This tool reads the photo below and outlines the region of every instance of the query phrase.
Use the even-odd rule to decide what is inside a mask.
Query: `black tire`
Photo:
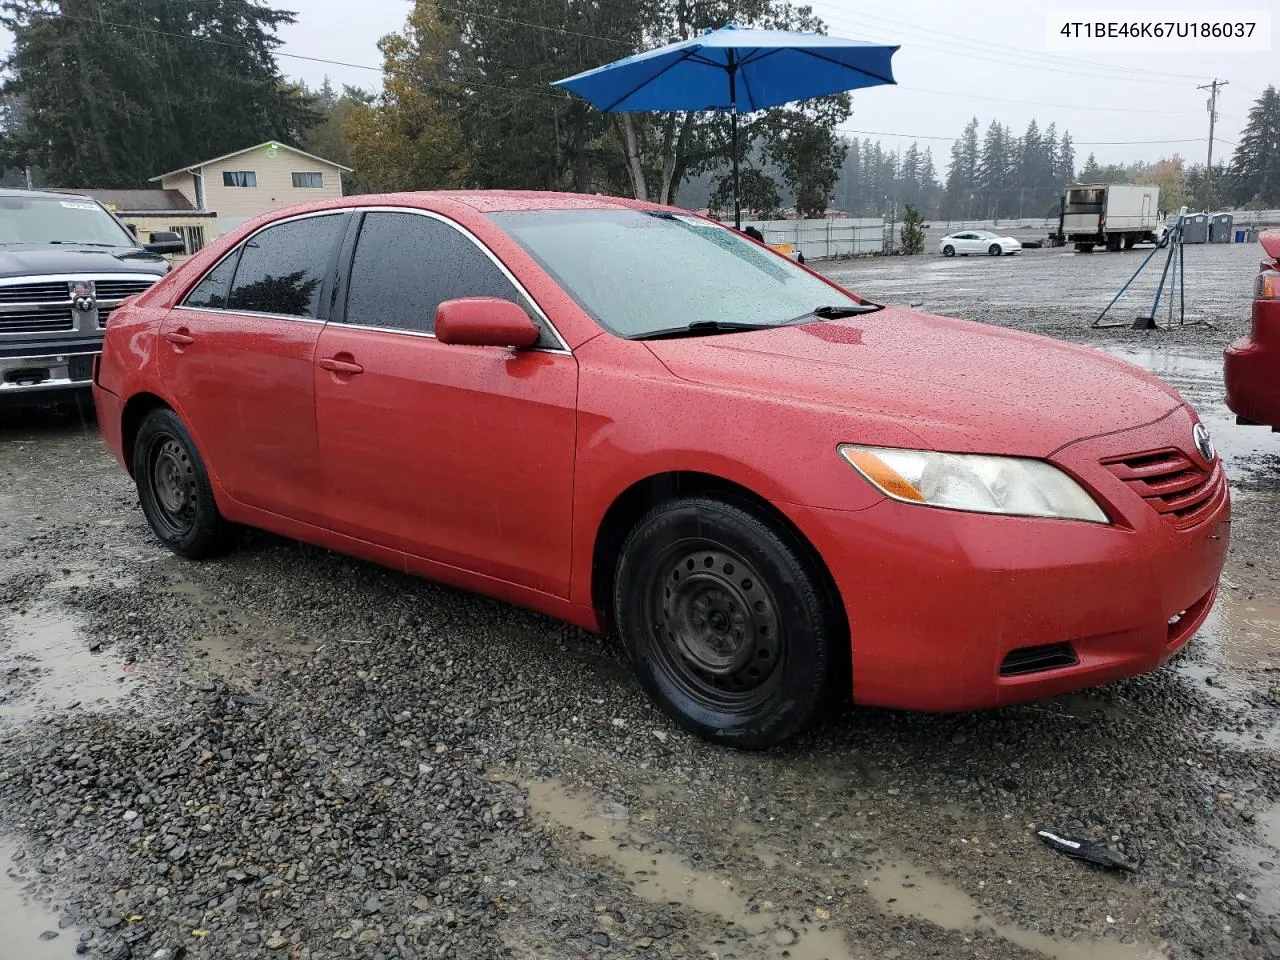
[[[1092,252],[1094,248],[1094,243],[1077,243],[1075,246],[1076,251],[1079,253],[1087,254]]]
[[[955,249],[952,245],[948,244],[944,246],[942,252],[944,256],[951,257],[955,255]]]
[[[1002,250],[999,244],[994,243],[989,246],[988,250],[989,256],[1001,256]]]
[[[1120,252],[1122,247],[1123,238],[1120,236],[1109,237],[1106,246],[1107,252]]]
[[[796,544],[747,507],[708,497],[688,497],[658,505],[640,520],[625,542],[617,566],[613,600],[615,621],[624,647],[642,686],[682,727],[711,742],[746,749],[766,749],[805,729],[834,697],[848,689],[847,637],[832,598]]]
[[[1124,250],[1131,250],[1137,242],[1137,238],[1131,235],[1126,235],[1124,238]]]
[[[149,412],[141,424],[134,444],[133,471],[141,507],[154,533],[174,553],[192,559],[201,559],[223,552],[231,542],[231,527],[218,511],[206,469],[185,426],[171,409],[161,408]]]

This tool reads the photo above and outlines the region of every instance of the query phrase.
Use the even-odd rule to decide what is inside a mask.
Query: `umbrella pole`
[[[740,191],[738,145],[738,115],[735,104],[731,115],[732,137],[732,169],[734,200],[735,229],[741,230],[741,214]]]

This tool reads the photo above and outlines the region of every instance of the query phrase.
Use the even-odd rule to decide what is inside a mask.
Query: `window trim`
[[[225,189],[256,189],[258,186],[257,179],[257,170],[222,170],[223,180],[222,187]],[[234,174],[247,174],[253,177],[253,183],[241,185],[227,182],[227,178]]]
[[[281,218],[263,225],[245,237],[201,274],[183,294],[182,301],[170,309],[198,312],[228,313],[240,316],[258,317],[324,324],[331,322],[345,328],[438,339],[434,333],[387,327],[379,327],[332,321],[331,315],[324,320],[287,315],[187,306],[185,301],[204,279],[226,259],[241,252],[249,241],[269,228],[293,221],[337,214],[350,216],[345,230],[350,231],[364,213],[375,212],[408,213],[436,220],[458,231],[480,250],[499,270],[532,307],[560,346],[556,347],[536,347],[524,348],[526,352],[533,352],[572,356],[573,352],[545,311],[524,285],[490,248],[465,226],[437,212],[417,207],[382,205],[357,206],[352,205],[307,212]],[[344,295],[350,279],[350,269],[354,246],[348,251],[345,237],[337,246],[337,276],[332,277],[334,291],[340,286]],[[233,270],[232,285],[236,278]]]
[[[323,171],[291,171],[291,181],[293,189],[324,189],[323,175]],[[299,176],[309,177],[313,176],[319,178],[319,182],[312,184],[300,184],[296,181]]]
[[[190,306],[185,302],[205,279],[228,259],[234,256],[238,259],[247,243],[270,228],[291,222],[327,216],[340,216],[347,220],[342,229],[344,233],[349,229],[352,210],[346,206],[308,212],[278,219],[262,226],[240,240],[231,250],[224,254],[200,275],[183,293],[181,302],[174,305],[171,310],[182,310],[205,313],[212,312],[233,314],[238,316],[257,317],[312,323],[327,323],[328,319],[305,317],[292,314],[281,314],[221,308]],[[324,290],[331,294],[336,285],[337,278],[333,276],[334,256],[341,256],[342,243],[339,242],[335,255],[331,255],[327,267],[330,272],[322,292],[320,306],[325,306]],[[239,268],[238,261],[233,269],[228,294],[228,300]]]

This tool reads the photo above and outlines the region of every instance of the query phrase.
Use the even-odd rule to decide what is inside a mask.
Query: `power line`
[[[1094,112],[1112,112],[1133,113],[1132,109],[1120,107],[1098,107],[1073,104],[1049,103],[1045,102],[978,95],[898,84],[897,88],[905,91],[925,93],[932,95],[1015,104],[1036,106],[1046,108],[1076,110]],[[1178,115],[1194,115],[1199,111],[1159,110],[1144,110],[1143,114]]]

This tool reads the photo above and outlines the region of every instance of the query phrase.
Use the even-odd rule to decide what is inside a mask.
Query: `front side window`
[[[441,302],[461,297],[495,297],[518,303],[530,312],[514,285],[477,245],[457,229],[436,219],[412,213],[372,212],[365,216],[354,254],[345,311],[346,323],[427,333],[434,332],[436,310]]]
[[[223,171],[223,183],[224,187],[236,187],[249,188],[257,186],[256,171]]]
[[[323,188],[323,174],[319,172],[294,172],[292,175],[292,186],[295,188]]]
[[[863,312],[866,307],[784,258],[720,225],[699,218],[660,211],[589,209],[492,213],[491,219],[523,246],[602,327],[620,337],[636,338],[691,324],[764,327],[809,319],[815,308],[829,306]]]
[[[197,284],[184,301],[185,306],[202,309],[225,309],[231,281],[236,266],[239,250],[226,257]]]
[[[342,213],[289,221],[263,230],[244,243],[228,301],[230,310],[315,318],[334,246],[342,233],[347,218]]]

